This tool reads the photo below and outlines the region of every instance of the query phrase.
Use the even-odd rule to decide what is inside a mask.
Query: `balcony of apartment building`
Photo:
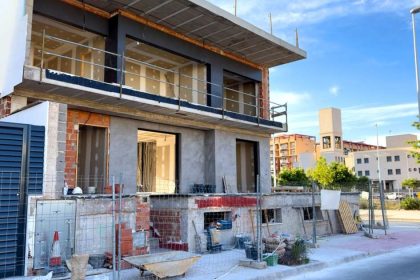
[[[254,74],[248,76],[221,68],[222,76],[215,78],[212,71],[213,65],[202,61],[196,56],[189,57],[166,48],[165,44],[158,45],[127,35],[121,39],[118,31],[116,36],[121,42],[111,45],[109,37],[72,25],[35,13],[33,17],[29,59],[25,65],[24,82],[20,85],[20,89],[44,93],[44,99],[71,104],[67,99],[83,100],[85,108],[92,104],[101,104],[103,108],[126,108],[127,116],[132,109],[202,121],[208,123],[220,125],[222,120],[223,125],[239,128],[252,129],[263,132],[278,132],[287,130],[287,117],[286,106],[271,102],[267,93],[263,94],[264,80],[251,78]],[[289,51],[290,61],[302,58],[301,53],[295,58],[294,53]],[[245,45],[244,49],[253,49],[251,45]],[[261,70],[255,69],[251,71],[261,74]],[[220,32],[220,42],[224,33]],[[191,31],[189,35],[197,35]],[[203,16],[208,16],[205,10]],[[240,28],[234,23],[233,27]]]

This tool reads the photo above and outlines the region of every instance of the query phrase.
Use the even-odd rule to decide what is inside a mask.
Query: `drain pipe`
[[[113,240],[112,245],[113,243],[113,249],[112,268],[113,272],[112,270],[113,280],[117,279],[116,278],[116,235],[115,231],[116,227],[115,222],[115,176],[112,176],[112,234]]]

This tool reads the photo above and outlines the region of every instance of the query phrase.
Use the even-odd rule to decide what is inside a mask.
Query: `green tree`
[[[413,157],[416,158],[418,164],[419,162],[420,164],[420,151],[419,153],[420,145],[420,140],[416,140],[418,141],[414,141],[410,142],[415,150],[415,151],[412,152]],[[420,122],[414,122],[413,125],[415,127],[419,130],[420,130]]]
[[[413,190],[414,189],[419,187],[420,185],[420,181],[416,180],[418,179],[411,178],[409,178],[402,181],[402,186],[405,187],[406,187]]]
[[[342,163],[334,162],[332,162],[329,166],[330,169],[333,175],[333,180],[332,185],[333,189],[337,189],[350,188],[354,186],[357,180],[356,176]]]
[[[356,183],[357,179],[345,165],[341,163],[333,162],[329,164],[327,163],[325,158],[321,157],[317,162],[315,168],[308,171],[308,176],[324,189],[330,189],[337,190],[345,188],[349,188],[353,187]]]
[[[299,168],[293,168],[291,169],[286,169],[282,171],[279,175],[279,184],[283,186],[289,185],[290,186],[306,186],[309,184],[309,180],[303,169]]]
[[[323,188],[327,188],[332,185],[334,178],[333,174],[330,169],[328,163],[327,163],[325,158],[321,157],[317,162],[315,168],[309,170],[308,172],[308,176]]]
[[[355,186],[358,191],[364,191],[368,192],[369,190],[369,178],[365,176],[360,176],[362,177],[358,177],[356,180]]]

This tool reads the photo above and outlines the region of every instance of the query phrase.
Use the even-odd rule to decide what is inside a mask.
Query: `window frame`
[[[267,224],[271,225],[278,224],[282,224],[283,222],[282,212],[282,208],[268,208],[266,209],[262,209],[261,216],[261,220],[263,225],[267,225]],[[267,221],[265,221],[265,211],[267,211],[267,216],[269,211],[273,211],[273,219],[276,221],[267,223]],[[280,221],[278,221],[278,218],[280,218]],[[271,219],[268,220],[271,221]]]

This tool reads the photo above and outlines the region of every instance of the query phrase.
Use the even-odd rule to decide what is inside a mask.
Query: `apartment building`
[[[354,152],[363,151],[376,150],[377,148],[382,149],[384,149],[384,147],[375,145],[368,144],[363,142],[357,142],[345,140],[343,140],[343,146],[344,154],[346,157],[349,153]]]
[[[276,175],[281,170],[285,168],[289,169],[293,167],[300,167],[299,160],[300,155],[306,153],[312,153],[315,151],[316,147],[315,137],[306,135],[298,134],[292,134],[288,135],[282,135],[271,138],[271,154],[275,161],[275,165]],[[274,157],[273,156],[273,150],[274,152]]]
[[[363,151],[376,150],[377,146],[368,144],[361,142],[355,142],[347,140],[343,140],[342,133],[341,110],[336,108],[327,108],[319,110],[319,126],[320,132],[319,136],[320,142],[317,142],[315,136],[304,135],[300,134],[280,135],[271,139],[271,147],[272,173],[274,169],[273,159],[275,163],[275,169],[278,175],[281,169],[286,168],[298,167],[306,170],[315,166],[316,162],[321,156],[326,158],[327,162],[339,162],[344,163],[348,154],[352,152]],[[379,149],[385,148],[380,146]]]
[[[351,152],[346,159],[346,164],[358,177],[363,176],[367,177],[377,184],[379,179],[384,182],[385,191],[389,192],[402,190],[402,181],[405,179],[412,178],[420,180],[420,165],[412,155],[413,149],[409,143],[409,142],[417,140],[416,135],[408,134],[404,135],[386,136],[386,148],[377,150],[368,150],[355,152]]]

